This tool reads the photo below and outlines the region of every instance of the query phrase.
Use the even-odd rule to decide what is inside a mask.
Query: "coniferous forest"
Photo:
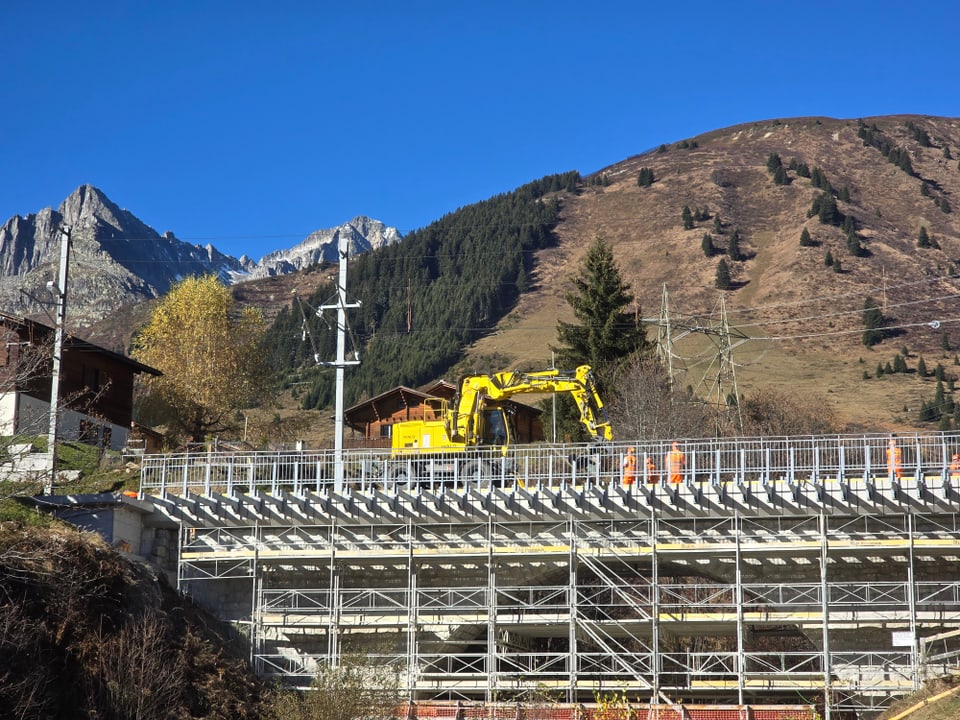
[[[345,401],[350,404],[398,385],[417,386],[441,376],[461,359],[464,347],[488,331],[511,310],[527,286],[534,251],[551,245],[559,210],[559,199],[544,197],[559,191],[574,192],[581,178],[576,171],[546,177],[490,199],[452,212],[426,227],[409,233],[402,242],[351,260],[347,285],[348,302],[361,302],[361,307],[348,310],[349,334],[347,354],[358,351],[363,362],[346,373]],[[286,382],[300,382],[302,405],[306,408],[326,407],[334,401],[334,369],[318,367],[313,356],[332,361],[336,356],[336,310],[327,310],[323,318],[316,317],[312,309],[337,303],[336,267],[330,267],[332,280],[278,316],[266,339],[272,367]],[[304,317],[310,328],[304,340]]]

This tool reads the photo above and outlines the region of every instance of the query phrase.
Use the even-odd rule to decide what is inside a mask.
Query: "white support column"
[[[47,283],[56,296],[56,320],[52,364],[48,440],[48,451],[50,455],[49,468],[50,476],[46,484],[46,494],[52,494],[54,490],[56,471],[56,443],[59,413],[60,380],[62,368],[63,345],[65,330],[66,296],[71,235],[70,228],[61,225],[61,249],[59,263],[58,284]]]
[[[359,307],[360,303],[347,303],[346,291],[347,273],[348,239],[344,233],[340,231],[338,245],[339,261],[338,296],[336,304],[320,306],[319,311],[326,309],[337,309],[337,345],[336,360],[332,362],[320,362],[319,365],[334,366],[336,371],[335,406],[335,447],[334,470],[334,492],[342,492],[344,483],[343,449],[344,411],[344,392],[345,368],[349,365],[358,365],[360,361],[356,353],[353,360],[346,360],[346,336],[347,330],[346,309]]]
[[[821,583],[822,645],[822,651],[824,710],[824,720],[831,720],[831,668],[829,634],[829,591],[827,567],[828,555],[827,516],[821,511],[819,518],[820,522],[821,546],[820,561]]]
[[[577,631],[578,611],[577,588],[577,554],[576,531],[576,520],[571,518],[568,522],[569,536],[568,575],[569,613],[568,642],[568,686],[566,702],[571,703],[577,702],[576,692],[578,679],[577,668]]]
[[[745,668],[744,634],[745,630],[743,603],[741,536],[741,521],[738,513],[734,518],[734,532],[736,540],[735,551],[735,599],[737,610],[737,663],[738,705],[743,706],[744,702]]]
[[[651,509],[650,528],[651,562],[651,646],[652,653],[651,662],[652,679],[651,688],[651,703],[659,702],[660,689],[659,685],[661,670],[660,643],[660,609],[659,586],[659,573],[657,549],[658,521],[655,512]]]
[[[408,571],[407,654],[407,678],[408,698],[410,702],[414,701],[418,676],[418,640],[417,636],[418,614],[418,579],[417,575],[418,567],[415,560],[413,550],[413,537],[414,527],[412,521],[408,523]]]
[[[487,562],[488,568],[487,591],[487,672],[486,704],[494,702],[498,679],[497,672],[498,657],[497,648],[497,630],[496,626],[497,608],[497,590],[496,563],[493,553],[493,520],[492,516],[488,518],[487,529]]]
[[[922,675],[920,665],[920,657],[918,643],[915,567],[915,548],[914,544],[915,524],[914,514],[910,512],[906,516],[908,531],[909,547],[907,587],[910,619],[911,649],[911,677],[914,691],[919,690],[922,683]]]
[[[339,667],[339,640],[340,618],[340,580],[337,565],[336,549],[337,543],[337,526],[333,525],[329,528],[331,545],[328,585],[329,593],[329,604],[328,643],[327,654],[330,667]]]
[[[254,531],[254,538],[253,557],[251,563],[251,577],[252,581],[251,592],[250,654],[249,659],[251,667],[257,668],[255,659],[260,648],[262,629],[262,581],[259,577],[259,565],[260,531],[259,524],[255,522]]]

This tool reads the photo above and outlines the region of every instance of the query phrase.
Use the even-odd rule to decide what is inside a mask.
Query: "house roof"
[[[344,422],[354,430],[364,431],[364,424],[392,416],[396,411],[398,407],[416,407],[431,399],[452,399],[456,393],[456,386],[442,380],[424,387],[422,391],[403,386],[398,386],[369,399],[354,405],[344,411]],[[543,414],[540,409],[512,400],[506,400],[505,403],[537,415]]]
[[[352,406],[344,411],[344,420],[347,425],[355,429],[363,430],[363,423],[368,423],[392,415],[397,407],[397,402],[392,399],[397,398],[403,407],[417,407],[432,396],[420,391],[404,386],[397,386],[374,397]],[[390,410],[384,410],[387,406]]]
[[[64,349],[80,352],[89,352],[108,357],[131,368],[132,371],[158,376],[162,375],[161,371],[137,361],[121,353],[114,352],[71,334],[66,334],[64,341]],[[31,330],[40,334],[51,334],[55,332],[54,328],[38,321],[23,317],[14,316],[0,311],[0,323],[10,325],[17,329]]]

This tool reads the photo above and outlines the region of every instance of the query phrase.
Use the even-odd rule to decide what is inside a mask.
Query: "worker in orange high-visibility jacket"
[[[679,443],[674,441],[671,448],[666,457],[666,470],[669,482],[677,484],[682,483],[685,463],[685,454],[680,450]]]
[[[897,445],[896,436],[889,438],[887,452],[887,465],[888,477],[899,479],[902,477],[902,457],[901,450]]]
[[[960,480],[960,453],[955,452],[952,456],[952,459],[949,467],[950,477],[951,480]]]
[[[637,460],[635,447],[630,446],[622,461],[622,484],[628,487],[633,485],[636,479],[637,465]]]
[[[646,475],[646,480],[648,484],[654,484],[659,483],[659,476],[657,473],[655,464],[651,456],[645,453],[644,458],[644,464]]]

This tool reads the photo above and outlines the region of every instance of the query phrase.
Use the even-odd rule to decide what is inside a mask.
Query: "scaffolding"
[[[946,672],[956,653],[923,654],[924,640],[960,630],[960,502],[947,461],[959,440],[955,434],[936,433],[900,438],[902,467],[888,470],[883,452],[888,436],[684,441],[687,463],[681,483],[649,482],[625,488],[603,460],[587,466],[568,461],[562,473],[554,460],[572,448],[547,445],[521,457],[524,477],[421,477],[394,483],[369,469],[391,460],[368,453],[345,458],[354,481],[337,492],[322,476],[300,472],[323,464],[318,455],[278,456],[272,466],[262,457],[145,458],[143,482],[156,508],[181,524],[178,585],[224,618],[246,626],[256,672],[306,686],[320,667],[355,652],[400,671],[402,689],[412,701],[516,701],[547,689],[570,703],[585,703],[611,690],[652,703],[815,703],[826,709],[867,714],[918,688],[928,674]]]

